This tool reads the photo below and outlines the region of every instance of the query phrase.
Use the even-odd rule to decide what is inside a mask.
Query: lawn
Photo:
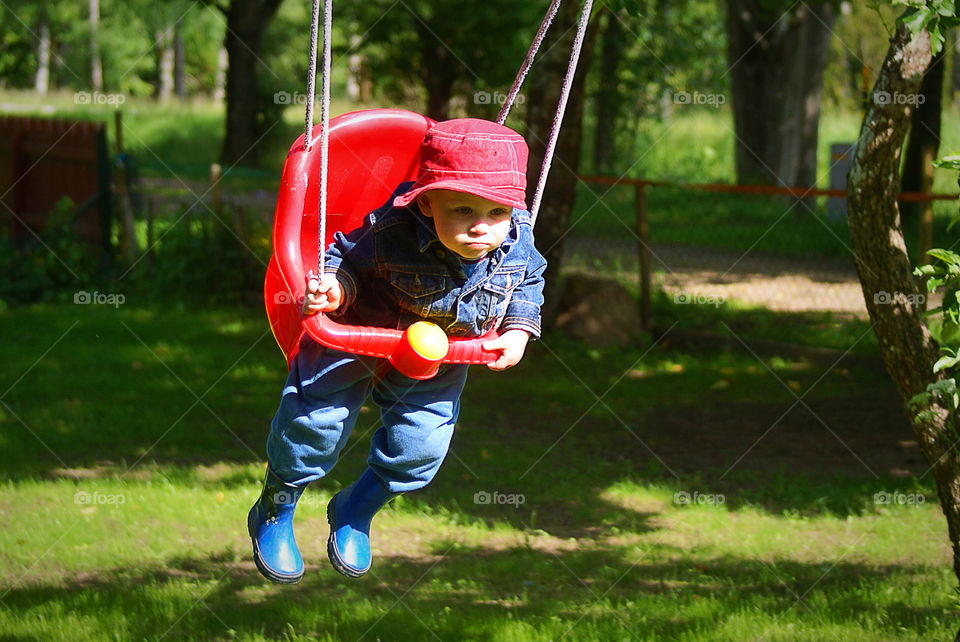
[[[301,585],[280,587],[261,579],[251,561],[243,520],[262,475],[264,438],[286,369],[259,310],[235,308],[165,309],[131,297],[121,306],[30,306],[0,311],[5,354],[0,373],[0,510],[6,518],[0,544],[0,639],[342,640],[614,640],[952,640],[956,614],[949,546],[932,484],[894,393],[871,351],[837,364],[777,354],[684,349],[667,334],[658,344],[600,350],[552,333],[531,347],[523,363],[505,374],[473,370],[451,453],[432,486],[397,500],[375,521],[373,571],[361,581],[346,580],[331,569],[324,556],[326,500],[359,473],[376,416],[365,410],[337,471],[307,491],[296,524],[309,571]],[[722,322],[749,345],[775,326],[814,327],[808,318],[726,310]],[[849,348],[867,328],[822,318],[806,341]],[[696,327],[686,308],[677,305],[674,330]]]
[[[648,211],[651,240],[655,243],[674,243],[812,257],[849,258],[851,243],[845,220],[827,218],[825,197],[801,203],[790,197],[749,196],[698,191],[677,187],[655,187],[648,191]],[[703,106],[679,111],[668,121],[647,120],[631,137],[629,151],[613,175],[688,183],[734,182],[732,118],[728,110]],[[223,133],[223,108],[207,103],[159,106],[148,100],[130,98],[123,106],[125,149],[134,156],[144,175],[206,182],[210,164],[218,160]],[[582,183],[578,187],[571,234],[593,238],[620,239],[634,226],[633,188]],[[291,106],[265,134],[259,169],[225,168],[225,190],[276,189],[283,160],[290,145],[302,131],[302,107]],[[113,141],[113,106],[77,105],[71,93],[52,95],[41,108],[32,92],[0,91],[4,111],[51,117],[104,121],[108,126],[108,134]],[[824,108],[818,146],[818,187],[829,188],[830,144],[856,141],[861,115],[828,106]],[[956,202],[935,202],[935,245],[947,246],[960,241],[959,229],[947,230],[957,211]],[[960,151],[960,119],[955,111],[944,114],[941,155]],[[956,194],[956,177],[952,171],[936,170],[934,191]],[[909,248],[916,248],[916,221],[908,218],[904,223]],[[333,115],[360,108],[345,101],[334,102]],[[585,148],[584,158],[592,156]]]
[[[647,192],[647,212],[652,243],[674,243],[795,256],[849,258],[852,245],[845,219],[828,218],[826,198],[813,198],[803,202],[791,197],[729,194],[670,187],[650,187]],[[694,107],[669,121],[646,121],[633,144],[632,153],[624,156],[613,175],[685,183],[735,183],[732,117],[728,111]],[[624,238],[626,229],[634,229],[634,187],[579,184],[573,217],[573,235],[617,240]],[[821,120],[818,147],[818,188],[830,188],[831,144],[856,142],[862,116],[826,106]],[[948,245],[960,241],[957,229],[947,230],[957,213],[957,202],[939,201],[934,203],[934,244]],[[944,114],[940,154],[945,155],[960,149],[960,120]],[[936,170],[934,192],[957,194],[956,173],[946,170]],[[908,248],[916,248],[916,218],[905,218],[904,225]]]
[[[223,306],[258,291],[262,271],[224,227],[210,220],[168,227],[176,218],[158,222],[156,255],[102,290],[125,296],[119,305],[73,305],[66,290],[61,305],[0,306],[0,516],[0,639],[371,640],[950,640],[958,615],[950,549],[931,477],[880,360],[869,322],[826,313],[784,314],[740,305],[676,305],[670,296],[654,296],[654,318],[661,337],[627,348],[596,348],[552,332],[531,347],[522,365],[502,375],[474,368],[450,455],[433,485],[395,501],[375,522],[373,571],[360,582],[338,576],[325,559],[325,502],[360,473],[377,416],[366,407],[337,470],[306,492],[296,526],[309,571],[301,585],[281,587],[262,580],[251,561],[244,515],[259,491],[267,430],[286,370],[260,309]],[[817,258],[849,257],[847,226],[782,199],[738,197],[655,187],[648,192],[652,241]],[[124,106],[125,142],[145,173],[201,180],[219,152],[223,111],[211,105],[162,108],[132,100]],[[693,182],[732,181],[732,139],[725,112],[699,111],[645,126],[638,136],[631,176]],[[634,215],[631,189],[579,186],[573,235],[622,241]],[[285,150],[299,132],[299,112],[291,108],[270,135],[259,172],[233,174],[226,189],[274,188]],[[821,137],[823,171],[828,143],[856,137],[857,115],[827,113]],[[44,115],[112,120],[112,115],[55,95]],[[268,252],[267,224],[249,228],[253,250]],[[960,146],[960,128],[945,119],[944,150]],[[31,95],[3,92],[2,99],[31,113]],[[939,238],[955,208],[953,203],[937,206]],[[951,191],[955,178],[940,172],[936,189]],[[690,341],[708,330],[714,341]]]

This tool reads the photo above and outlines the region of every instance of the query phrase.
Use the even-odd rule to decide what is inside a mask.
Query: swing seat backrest
[[[417,178],[420,145],[433,120],[409,111],[386,109],[375,109],[348,113],[331,119],[329,133],[326,247],[337,231],[348,232],[360,226],[367,213],[383,205],[399,183]],[[264,283],[264,301],[272,331],[289,364],[296,354],[303,332],[301,306],[306,284],[305,275],[318,267],[318,233],[320,154],[320,132],[318,127],[309,148],[303,150],[303,135],[292,145],[284,164],[274,221],[273,248]]]

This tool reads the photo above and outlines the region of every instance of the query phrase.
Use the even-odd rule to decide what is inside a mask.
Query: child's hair
[[[528,148],[524,138],[510,128],[482,119],[465,118],[439,122],[428,130],[421,147],[418,179],[410,191],[394,199],[394,207],[406,207],[421,193],[430,189],[445,189],[467,193],[519,209],[527,209],[525,199]]]

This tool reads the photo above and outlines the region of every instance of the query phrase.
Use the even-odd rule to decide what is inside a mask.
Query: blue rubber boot
[[[304,573],[304,564],[296,543],[293,530],[294,509],[306,486],[295,486],[282,481],[268,468],[265,477],[263,489],[260,497],[248,513],[248,531],[252,540],[254,561],[259,571],[268,579],[277,583],[290,584],[299,582]]]
[[[369,466],[352,486],[337,493],[331,500],[327,508],[327,514],[330,531],[327,548],[329,559],[334,568],[343,575],[353,578],[361,577],[370,569],[372,561],[369,537],[370,524],[374,515],[387,503],[401,493],[392,493]]]

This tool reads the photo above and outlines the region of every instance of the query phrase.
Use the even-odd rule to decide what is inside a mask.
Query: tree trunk
[[[595,99],[596,111],[596,121],[593,145],[593,170],[597,173],[603,173],[613,169],[616,143],[615,137],[622,98],[619,88],[618,70],[626,42],[620,17],[605,5],[605,22],[602,33],[598,86]]]
[[[261,134],[257,119],[259,98],[257,72],[263,36],[283,0],[233,0],[225,11],[227,22],[225,41],[229,62],[226,75],[226,131],[220,161],[226,165],[242,164],[254,167],[259,159],[256,146]]]
[[[228,65],[228,54],[225,47],[221,47],[219,51],[214,83],[214,88],[212,98],[214,102],[220,104],[224,102],[226,94],[225,88]]]
[[[931,158],[935,159],[939,150],[944,72],[944,53],[942,49],[933,59],[923,78],[917,98],[917,103],[910,118],[910,133],[905,155],[901,190],[907,192],[922,192],[924,176],[932,171],[928,165]],[[905,202],[902,206],[902,214],[904,218],[917,216],[921,208],[921,204],[916,202]]]
[[[174,80],[174,62],[175,54],[173,44],[173,26],[168,26],[156,32],[155,41],[158,48],[158,78],[157,99],[162,103],[167,103],[172,95]]]
[[[363,40],[362,36],[357,33],[352,33],[349,40],[350,46],[350,53],[348,59],[348,73],[346,85],[346,92],[348,97],[352,102],[356,103],[361,101],[361,89],[363,81],[362,77],[363,63],[363,57],[359,50]],[[353,30],[358,30],[358,25],[354,22],[351,26]]]
[[[590,29],[584,42],[577,73],[570,94],[548,181],[544,192],[536,225],[537,246],[547,259],[548,265],[545,277],[545,304],[543,315],[545,324],[550,325],[554,318],[562,289],[559,277],[562,260],[564,238],[569,229],[571,213],[575,199],[581,152],[585,74],[589,70],[595,30]],[[527,174],[528,186],[528,200],[532,201],[533,192],[538,180],[574,37],[580,9],[580,3],[568,2],[561,5],[550,31],[541,48],[541,55],[528,79],[529,87],[529,99],[526,105],[526,138],[530,150]]]
[[[436,120],[440,121],[448,119],[449,102],[453,92],[453,86],[457,76],[457,66],[461,64],[452,54],[447,45],[439,40],[423,19],[413,16],[421,45],[421,77],[427,92],[426,115]]]
[[[808,187],[815,186],[817,175],[816,156],[823,74],[835,13],[830,2],[797,3],[785,13],[786,6],[772,7],[762,0],[727,0],[728,59],[731,69],[734,124],[736,135],[735,163],[738,182]]]
[[[94,91],[103,91],[103,74],[98,35],[100,12],[99,0],[89,0],[89,14],[90,36],[91,60],[91,86]]]
[[[865,116],[848,182],[849,222],[859,278],[886,368],[896,384],[905,403],[942,377],[931,372],[939,352],[924,322],[922,305],[911,305],[911,295],[919,294],[904,242],[896,197],[900,190],[899,171],[901,148],[908,128],[912,106],[893,100],[882,103],[873,100]],[[953,446],[956,436],[949,410],[932,400],[926,411],[912,417],[913,428],[923,454],[931,464],[952,547],[954,571],[960,579],[960,456]],[[922,76],[931,61],[929,35],[923,31],[913,42],[906,28],[900,24],[873,89],[894,95],[915,96],[920,89]]]
[[[50,33],[48,21],[46,15],[42,15],[40,21],[38,39],[37,70],[35,78],[35,90],[39,95],[47,95],[49,88],[50,57],[51,47]]]
[[[951,75],[952,79],[949,97],[954,100],[960,92],[960,29],[953,29],[951,33],[954,40],[954,46],[952,50],[952,71]]]
[[[174,92],[180,101],[184,102],[186,98],[186,93],[185,48],[180,20],[173,26],[174,32]]]

